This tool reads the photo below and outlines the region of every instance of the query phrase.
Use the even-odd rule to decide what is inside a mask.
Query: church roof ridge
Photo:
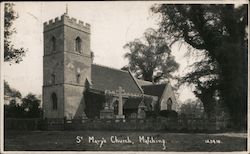
[[[152,82],[146,80],[140,79],[136,79],[139,80],[152,83]]]
[[[103,67],[114,70],[120,71],[126,73],[130,73],[128,71],[119,69],[118,68],[114,68],[109,66],[107,66],[100,64],[93,63],[93,65],[95,65]]]
[[[145,86],[151,86],[164,85],[168,85],[169,83],[170,82],[167,82],[163,83],[156,84],[148,85],[142,85]]]

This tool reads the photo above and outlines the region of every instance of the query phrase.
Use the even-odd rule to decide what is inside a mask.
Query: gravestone
[[[139,104],[138,109],[138,113],[137,118],[142,119],[146,118],[146,114],[145,111],[146,107],[143,101]]]
[[[138,114],[138,118],[140,119],[144,119],[146,116],[146,114],[144,110],[143,109],[139,109]]]
[[[86,122],[88,118],[87,117],[85,113],[86,112],[83,112],[81,118],[82,116],[82,123]]]
[[[114,113],[112,109],[111,110],[109,106],[106,102],[105,105],[104,109],[100,111],[100,119],[113,119],[114,117]]]

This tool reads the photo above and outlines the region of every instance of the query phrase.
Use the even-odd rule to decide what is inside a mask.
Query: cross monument
[[[123,113],[123,107],[122,96],[125,91],[121,88],[123,87],[119,87],[117,91],[115,92],[118,93],[119,102],[118,107],[118,117],[122,118],[124,116]]]

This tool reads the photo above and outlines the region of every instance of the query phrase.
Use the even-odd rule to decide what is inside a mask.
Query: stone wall
[[[56,85],[43,87],[43,104],[44,118],[63,118],[64,116],[64,99],[63,84],[58,84],[60,85]],[[57,109],[55,110],[53,110],[52,106],[52,99],[51,97],[52,93],[55,93],[57,97]]]
[[[66,40],[65,38],[64,47],[64,51],[67,52],[74,52],[78,53],[80,52],[75,51],[75,41],[78,36],[80,38],[82,42],[81,43],[82,49],[81,54],[82,54],[86,55],[90,57],[91,56],[90,45],[90,33],[85,32],[80,29],[75,29],[66,25],[64,27],[64,33]]]
[[[82,115],[84,111],[85,107],[84,94],[83,96],[84,90],[85,88],[82,86],[72,85],[68,84],[64,84],[64,115],[67,119],[80,118]]]
[[[57,84],[61,84],[64,83],[64,56],[61,54],[52,54],[54,55],[46,56],[44,57],[43,62],[43,85],[45,86],[49,86],[53,84],[53,85]],[[52,74],[56,75],[55,76],[55,83],[52,83]]]
[[[47,31],[44,31],[44,54],[45,56],[55,53],[60,53],[64,52],[64,28],[61,24],[61,26],[56,28],[57,29],[51,29]],[[56,42],[55,50],[54,51],[52,47],[53,45],[52,40],[53,36],[55,38]]]
[[[63,67],[64,73],[64,83],[69,84],[82,85],[82,87],[85,83],[87,77],[89,81],[90,79],[91,81],[91,59],[90,57],[86,57],[84,56],[71,53],[65,53],[64,56],[64,69]],[[77,75],[80,75],[80,81],[78,84],[77,79]]]

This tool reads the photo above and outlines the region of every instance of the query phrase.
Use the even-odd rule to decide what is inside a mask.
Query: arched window
[[[56,51],[56,38],[53,36],[51,40],[52,44],[52,51]]]
[[[55,74],[52,74],[51,77],[51,84],[55,84]]]
[[[57,97],[55,93],[52,93],[51,97],[52,103],[52,108],[53,110],[57,110]]]
[[[81,77],[79,73],[76,75],[76,79],[77,83],[80,83],[80,79]]]
[[[90,84],[87,78],[85,81],[85,88],[88,89],[90,88]]]
[[[167,101],[167,110],[172,110],[172,101],[170,97]]]
[[[75,41],[75,50],[80,53],[81,53],[82,48],[81,45],[82,40],[79,38],[81,37],[77,37]]]
[[[149,110],[152,111],[153,111],[153,105],[151,103],[149,106]]]

